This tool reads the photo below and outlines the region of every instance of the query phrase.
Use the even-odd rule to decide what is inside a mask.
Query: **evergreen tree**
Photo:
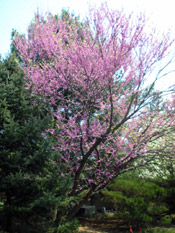
[[[40,104],[36,97],[31,96],[30,91],[25,89],[25,82],[23,77],[23,73],[18,66],[13,54],[6,59],[0,62],[0,148],[0,215],[1,229],[7,232],[46,232],[49,227],[51,227],[58,209],[67,205],[64,199],[67,188],[70,184],[69,177],[62,177],[59,165],[55,158],[55,154],[52,149],[54,142],[50,138],[50,134],[47,130],[52,124],[52,118],[46,114],[47,104]]]

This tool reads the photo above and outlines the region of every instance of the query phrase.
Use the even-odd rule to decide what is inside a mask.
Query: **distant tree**
[[[147,30],[146,18],[141,15],[134,19],[131,15],[127,16],[121,11],[111,10],[106,5],[102,5],[98,10],[91,10],[89,18],[82,25],[69,15],[65,17],[53,17],[50,13],[47,18],[37,14],[28,31],[28,36],[15,37],[14,44],[22,61],[21,66],[25,73],[25,77],[33,94],[41,96],[44,102],[49,103],[50,113],[55,119],[55,126],[52,130],[53,137],[57,138],[58,142],[54,149],[59,151],[58,157],[65,168],[64,176],[68,171],[72,171],[73,183],[68,196],[77,196],[77,201],[59,215],[66,215],[67,219],[71,219],[86,200],[94,193],[103,189],[120,174],[145,165],[156,156],[157,150],[150,147],[151,143],[168,134],[174,129],[175,122],[173,102],[165,102],[166,112],[162,113],[158,105],[150,108],[151,103],[162,94],[154,91],[154,84],[164,68],[161,68],[152,82],[149,78],[157,64],[163,63],[163,59],[167,58],[173,42],[168,33],[161,36],[155,36],[155,30]],[[84,190],[85,195],[81,195]]]

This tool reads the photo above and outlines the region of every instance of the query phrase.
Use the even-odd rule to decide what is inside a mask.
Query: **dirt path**
[[[122,233],[130,232],[130,225],[125,222],[121,220],[114,218],[81,218],[79,219],[80,223],[80,226],[78,230],[79,233],[116,233],[118,232]],[[173,225],[170,227],[160,227],[162,226],[153,227],[151,228],[155,231],[153,232],[158,232],[175,233],[175,226]],[[133,228],[132,226],[133,232],[139,232],[143,230],[144,229],[137,228],[133,226]]]
[[[115,218],[81,218],[79,219],[80,223],[79,232],[84,233],[115,233],[119,231],[122,232],[122,231],[126,232],[128,231],[129,233],[129,225],[124,222]]]
[[[109,233],[105,231],[99,231],[91,228],[87,226],[80,226],[78,230],[80,233]]]

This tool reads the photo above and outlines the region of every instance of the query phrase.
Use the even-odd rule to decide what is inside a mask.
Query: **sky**
[[[0,53],[3,58],[8,54],[10,50],[11,36],[12,29],[16,29],[19,33],[26,33],[27,28],[34,16],[34,14],[38,8],[40,12],[44,13],[49,11],[54,14],[60,13],[63,8],[75,13],[75,15],[80,15],[81,19],[87,14],[88,10],[88,5],[94,5],[99,6],[103,0],[0,0]],[[132,12],[136,13],[141,11],[145,13],[150,18],[152,25],[156,27],[162,31],[167,31],[168,27],[175,36],[175,15],[174,11],[175,1],[173,0],[106,0],[109,6],[113,8],[123,8],[127,12]]]

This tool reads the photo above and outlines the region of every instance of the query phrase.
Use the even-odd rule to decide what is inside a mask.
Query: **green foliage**
[[[75,233],[79,232],[77,230],[79,226],[79,223],[77,219],[73,219],[73,220],[62,225],[61,225],[58,227],[56,232],[59,233]]]
[[[160,178],[155,181],[163,188],[167,190],[167,194],[165,200],[166,204],[167,203],[169,211],[170,214],[175,213],[175,197],[174,199],[175,195],[175,179],[174,175],[170,175],[172,176],[168,176],[166,179],[162,179]]]
[[[144,229],[144,233],[175,233],[175,229],[173,228],[158,227],[154,227],[156,228],[149,228],[145,230]]]
[[[143,223],[148,223],[152,221],[152,217],[149,216],[148,213],[147,209],[148,205],[149,205],[147,201],[145,201],[143,197],[125,197],[125,207],[126,211],[121,214],[122,219],[126,219],[131,223],[133,224],[134,223],[138,224]]]
[[[123,177],[115,180],[115,182],[109,186],[107,190],[103,191],[104,199],[103,197],[104,202],[112,204],[117,211],[117,216],[129,222],[129,223],[138,225],[147,223],[147,224],[153,221],[155,216],[160,216],[167,211],[167,207],[163,201],[166,195],[165,189],[155,184],[155,183],[140,179],[135,178],[135,179],[127,177]]]
[[[54,152],[52,148],[54,145],[54,138],[49,136],[51,135],[45,131],[55,122],[47,113],[47,104],[40,104],[36,97],[31,96],[30,91],[25,89],[25,82],[23,77],[23,73],[16,62],[15,57],[12,55],[5,60],[0,62],[0,149],[0,157],[1,161],[0,166],[0,220],[1,224],[0,229],[9,232],[46,232],[54,222],[56,217],[57,213],[67,206],[70,200],[66,196],[67,190],[72,183],[69,175],[61,176],[62,168],[59,163],[59,155]],[[42,134],[46,132],[45,138]]]
[[[172,221],[172,219],[170,215],[166,215],[162,217],[161,220],[161,224],[164,225],[170,225]]]

